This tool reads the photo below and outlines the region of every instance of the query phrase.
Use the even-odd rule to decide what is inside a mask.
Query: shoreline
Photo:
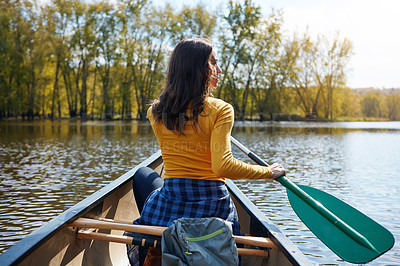
[[[395,122],[398,120],[390,120],[387,118],[363,117],[338,117],[334,119],[318,118],[310,118],[308,119],[295,114],[290,115],[284,115],[284,117],[276,117],[276,119],[258,119],[244,118],[246,119],[239,118],[235,118],[235,122],[319,122],[317,123],[324,122]],[[61,121],[80,122],[84,123],[94,121],[108,122],[117,121],[130,122],[134,121],[141,122],[145,122],[149,119],[143,120],[137,118],[123,119],[118,117],[111,119],[101,119],[99,118],[82,120],[81,118],[77,117],[75,118],[65,117],[53,119],[50,118],[36,117],[33,119],[27,119],[19,117],[0,118],[0,122],[27,122],[44,121],[57,122]]]

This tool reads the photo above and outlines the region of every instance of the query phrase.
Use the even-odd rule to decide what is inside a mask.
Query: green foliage
[[[174,44],[185,38],[199,36],[207,38],[213,38],[217,18],[215,14],[208,12],[203,4],[199,3],[196,6],[192,7],[185,5],[182,10],[173,15],[172,8],[168,6],[171,21],[169,29],[169,33],[171,36],[171,43]]]
[[[243,4],[237,3],[229,0],[228,7],[228,14],[224,16],[220,28],[221,33],[219,37],[220,45],[220,56],[222,64],[222,80],[218,92],[218,97],[223,97],[227,100],[232,103],[235,109],[239,110],[240,119],[244,119],[245,114],[251,87],[254,77],[255,70],[260,59],[257,51],[263,48],[256,46],[256,29],[261,27],[262,19],[260,7],[255,6],[251,1],[245,0]]]
[[[367,94],[361,99],[362,111],[363,115],[367,117],[380,117],[382,113],[381,106],[381,100],[380,93],[378,92],[372,92]]]
[[[151,100],[157,97],[162,87],[169,54],[176,43],[187,37],[202,36],[213,40],[222,71],[220,85],[213,94],[233,104],[237,118],[281,119],[287,117],[305,117],[329,119],[360,116],[388,118],[392,120],[400,120],[400,99],[398,94],[384,94],[377,92],[362,95],[346,87],[346,68],[353,53],[351,41],[337,35],[330,39],[320,35],[315,41],[307,32],[302,36],[285,36],[282,31],[283,17],[280,11],[271,10],[270,15],[264,16],[260,8],[250,0],[236,1],[227,1],[223,10],[213,12],[200,2],[175,9],[169,4],[157,8],[148,0],[89,1],[75,0],[54,0],[40,7],[36,1],[0,0],[0,118],[15,116],[31,119],[38,117],[60,118],[65,116],[78,117],[83,121],[90,118],[114,119],[113,117],[146,119],[146,111]]]
[[[400,95],[398,94],[392,94],[386,96],[386,100],[388,109],[388,116],[389,120],[395,121],[399,121],[400,119]]]

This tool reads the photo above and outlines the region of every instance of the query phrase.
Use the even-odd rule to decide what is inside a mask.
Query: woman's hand
[[[271,179],[275,179],[281,176],[286,175],[286,171],[282,165],[277,163],[274,163],[268,167],[271,169],[272,174]]]

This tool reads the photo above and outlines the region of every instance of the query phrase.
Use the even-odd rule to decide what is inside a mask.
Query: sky
[[[266,16],[271,13],[271,8],[282,10],[284,19],[283,27],[286,33],[305,32],[306,28],[314,36],[322,34],[328,37],[333,36],[338,32],[341,39],[346,38],[352,42],[354,54],[349,63],[347,75],[347,84],[352,88],[365,88],[369,87],[382,88],[400,88],[400,17],[399,13],[400,7],[400,0],[293,0],[252,0],[261,7],[263,12]],[[223,4],[229,0],[202,0],[201,2],[212,8],[224,8]],[[184,0],[152,0],[156,4],[171,3],[178,8],[190,1]]]

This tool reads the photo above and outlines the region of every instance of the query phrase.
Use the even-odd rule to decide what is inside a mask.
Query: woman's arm
[[[234,120],[234,112],[233,107],[229,104],[225,104],[218,113],[217,118],[211,133],[210,145],[212,170],[217,177],[223,177],[231,179],[258,179],[273,178],[272,172],[269,167],[247,164],[233,157],[231,150],[230,136]]]

